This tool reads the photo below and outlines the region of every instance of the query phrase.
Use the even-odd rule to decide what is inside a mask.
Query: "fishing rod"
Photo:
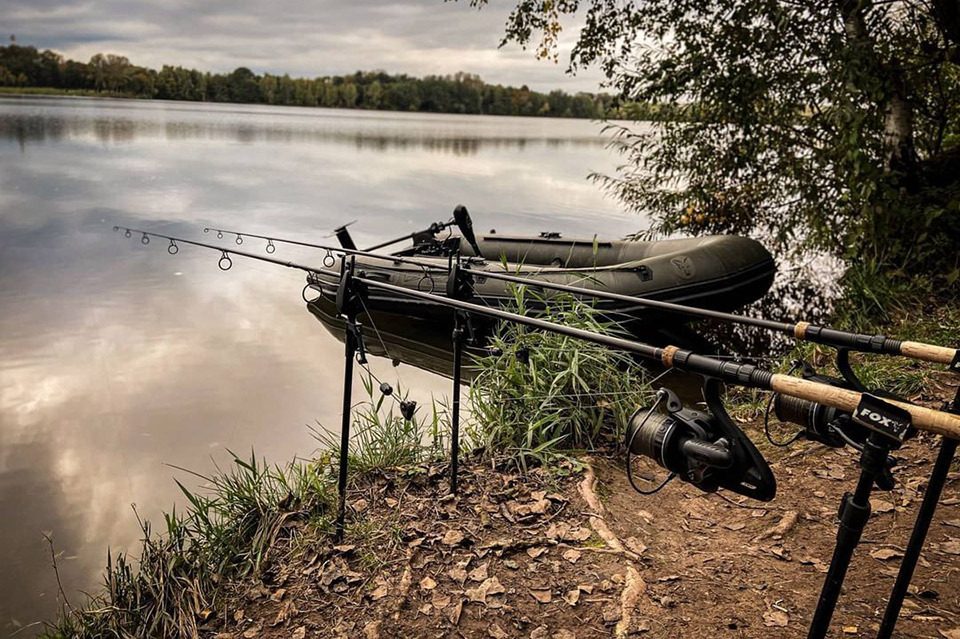
[[[901,356],[932,363],[947,364],[952,371],[960,373],[960,350],[918,342],[893,339],[883,335],[855,333],[812,324],[804,321],[790,323],[746,316],[689,306],[643,297],[633,296],[511,275],[504,273],[475,270],[468,265],[460,267],[466,274],[545,289],[549,289],[602,299],[632,303],[698,318],[719,320],[730,323],[752,326],[787,335],[797,340],[808,341],[850,351]]]
[[[276,246],[273,242],[324,250],[328,253],[323,258],[324,267],[333,267],[337,260],[333,253],[360,256],[398,263],[415,265],[423,269],[446,271],[446,267],[435,263],[402,256],[384,255],[371,252],[375,247],[365,250],[312,243],[289,239],[205,226],[203,233],[216,232],[218,239],[223,239],[224,234],[234,235],[236,244],[242,245],[245,237],[267,240],[266,252],[272,254],[276,251]]]
[[[498,309],[402,287],[355,274],[354,279],[363,285],[427,301],[431,301],[456,309],[541,329],[634,353],[649,360],[654,360],[667,367],[716,378],[737,385],[767,390],[815,402],[849,412],[856,412],[866,394],[768,371],[749,364],[739,364],[697,354],[675,346],[657,347],[641,342],[592,332]],[[907,412],[917,428],[945,436],[960,437],[960,417],[904,402],[892,400],[888,403]],[[897,426],[877,419],[873,425],[877,428],[891,431]],[[902,433],[896,432],[898,439]]]
[[[294,269],[335,277],[339,277],[339,272],[307,266],[293,262],[260,255],[237,249],[229,248],[168,235],[152,231],[116,225],[112,228],[115,232],[124,231],[125,237],[130,238],[134,234],[141,234],[141,244],[148,245],[151,237],[161,238],[169,241],[167,248],[168,253],[172,255],[179,254],[179,243],[210,249],[221,252],[221,257],[217,266],[224,271],[228,271],[232,266],[230,255],[236,255]]]

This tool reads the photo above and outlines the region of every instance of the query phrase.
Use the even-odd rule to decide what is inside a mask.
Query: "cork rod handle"
[[[771,389],[779,393],[831,406],[851,412],[858,407],[861,397],[861,393],[799,378],[780,374],[774,374],[771,381]],[[900,402],[885,400],[909,412],[912,418],[912,425],[919,429],[960,440],[960,416]]]
[[[954,349],[917,342],[905,341],[901,343],[900,351],[902,355],[924,361],[950,365],[956,356],[957,351]]]

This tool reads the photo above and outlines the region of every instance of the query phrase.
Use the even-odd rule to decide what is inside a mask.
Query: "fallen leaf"
[[[476,588],[470,589],[466,589],[466,594],[470,601],[472,601],[483,604],[487,603],[486,598],[491,595],[500,594],[504,593],[505,589],[496,577],[491,577],[486,580]]]
[[[497,624],[492,624],[488,629],[488,635],[494,639],[506,639],[510,636]]]
[[[488,569],[489,563],[484,563],[468,573],[468,578],[472,581],[481,582],[488,578]]]
[[[532,631],[530,635],[530,639],[548,639],[549,628],[545,625],[541,625],[536,628]]]
[[[561,629],[552,635],[551,639],[576,639],[576,635],[572,631],[565,629]]]
[[[871,502],[872,511],[875,513],[880,514],[891,512],[895,509],[895,505],[892,502],[880,499],[872,499]]]
[[[376,601],[383,598],[389,594],[389,589],[385,584],[381,584],[376,588],[372,591],[370,595],[372,600]]]
[[[465,540],[465,536],[462,532],[452,529],[447,531],[442,539],[442,543],[449,546],[456,546],[461,544]]]
[[[526,549],[526,552],[530,557],[535,559],[547,552],[547,547],[530,547]]]
[[[444,608],[449,605],[451,601],[451,597],[448,595],[439,591],[434,591],[432,596],[432,600],[431,602],[435,608],[440,609]]]
[[[580,589],[576,588],[571,590],[564,594],[563,598],[569,606],[574,606],[578,603],[580,595]]]
[[[945,542],[940,545],[940,550],[947,554],[956,555],[960,555],[960,540],[955,539],[951,539],[950,541]]]
[[[420,584],[420,588],[424,590],[432,590],[437,587],[437,582],[428,575],[421,580]]]
[[[305,626],[301,626],[294,630],[291,636],[291,639],[305,639],[307,630]]]
[[[243,632],[243,639],[253,639],[262,635],[262,625],[258,624],[254,626]]]
[[[878,560],[883,561],[894,558],[903,557],[903,553],[893,548],[880,548],[870,552],[870,556]]]
[[[949,630],[939,630],[939,634],[943,636],[946,639],[960,639],[960,627]]]
[[[725,524],[724,527],[732,531],[737,531],[741,530],[745,528],[745,524],[738,522],[735,523]]]
[[[789,622],[789,616],[785,613],[778,610],[765,612],[763,615],[764,625],[768,627],[786,627]]]
[[[233,617],[234,621],[238,623],[243,620],[245,616],[244,611],[241,609],[237,609],[234,613]]]
[[[449,612],[448,618],[453,625],[456,626],[458,625],[462,613],[463,605],[463,600],[459,600],[457,604],[455,604]]]
[[[539,602],[543,604],[551,603],[552,599],[552,594],[550,590],[531,589],[530,594]]]
[[[859,633],[859,629],[858,626],[844,626],[842,630],[844,634],[852,634],[854,635]]]
[[[463,568],[459,567],[455,567],[448,570],[447,574],[451,579],[461,584],[467,579],[467,572]]]
[[[582,554],[581,552],[574,549],[569,549],[563,553],[562,557],[570,563],[575,565],[580,558],[581,558]]]
[[[271,601],[278,602],[283,598],[286,592],[286,589],[280,588],[273,593],[270,597]]]
[[[586,541],[590,537],[592,533],[590,529],[584,527],[580,527],[572,530],[567,534],[566,538],[573,540],[580,541]]]

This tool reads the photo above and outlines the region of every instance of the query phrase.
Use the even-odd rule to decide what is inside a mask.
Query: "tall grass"
[[[652,396],[647,375],[629,355],[598,345],[550,332],[535,331],[517,324],[504,323],[492,340],[491,350],[496,353],[477,358],[474,364],[478,372],[470,391],[472,418],[467,430],[473,444],[482,448],[489,456],[503,457],[524,469],[531,463],[544,463],[553,456],[567,451],[603,448],[620,443],[629,416]],[[619,329],[592,306],[568,295],[558,295],[547,298],[524,286],[514,287],[513,311],[525,315],[540,316],[562,324],[600,333],[617,334]]]
[[[140,520],[143,536],[138,562],[123,553],[114,555],[108,552],[103,588],[80,609],[65,604],[58,619],[42,636],[54,638],[83,637],[197,637],[200,625],[213,614],[222,584],[261,572],[272,544],[279,536],[298,534],[293,522],[311,521],[315,530],[328,528],[334,498],[327,481],[315,463],[295,462],[281,468],[258,461],[252,453],[248,460],[234,455],[230,467],[208,476],[198,475],[207,484],[202,491],[191,491],[178,482],[188,502],[184,511],[164,514],[165,531],[156,535],[149,522]]]
[[[410,399],[399,384],[390,397],[376,392],[374,380],[368,375],[361,380],[367,397],[354,405],[352,413],[352,428],[348,456],[348,466],[351,476],[356,477],[375,470],[407,467],[442,458],[447,451],[450,428],[449,415],[445,405],[432,400],[428,411],[420,406],[409,421],[399,412],[399,403]],[[340,452],[339,430],[336,432],[322,428],[311,430],[324,452],[321,456],[322,461],[331,466],[336,465]]]

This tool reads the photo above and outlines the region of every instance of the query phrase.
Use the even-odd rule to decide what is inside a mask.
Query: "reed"
[[[490,344],[495,353],[476,358],[473,365],[478,372],[470,392],[471,419],[466,428],[471,445],[482,449],[487,456],[501,459],[525,469],[532,463],[545,464],[557,455],[619,446],[628,420],[637,407],[648,403],[652,396],[648,375],[629,355],[558,334],[534,331],[516,324],[503,324]],[[620,333],[614,323],[604,318],[594,306],[568,295],[555,295],[547,298],[526,286],[515,286],[512,312],[545,317],[556,322],[591,331],[612,334]]]
[[[351,478],[359,478],[372,471],[410,467],[445,457],[448,448],[450,427],[449,413],[444,402],[432,400],[427,411],[421,405],[410,420],[405,419],[399,411],[399,402],[410,400],[407,393],[399,384],[390,396],[381,394],[373,378],[369,374],[362,379],[366,397],[352,407],[353,422],[348,455],[348,467]],[[320,457],[333,473],[340,453],[339,432],[321,428],[311,429],[323,452]]]

